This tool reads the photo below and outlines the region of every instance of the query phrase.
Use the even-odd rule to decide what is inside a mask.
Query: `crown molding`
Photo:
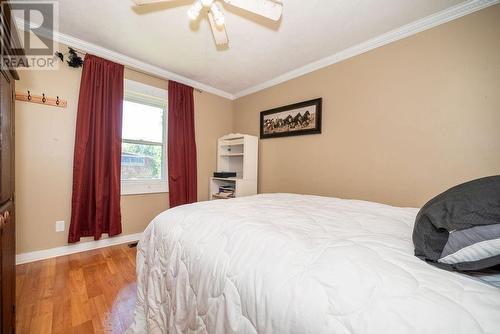
[[[236,99],[246,96],[271,87],[290,80],[329,66],[375,49],[388,44],[405,38],[472,13],[493,5],[500,3],[500,0],[469,0],[462,3],[408,24],[351,47],[332,55],[281,75],[275,78],[257,85],[241,91],[235,94]]]
[[[166,80],[173,80],[178,82],[206,92],[214,94],[227,99],[234,100],[235,96],[234,95],[224,91],[196,81],[164,69],[114,51],[108,49],[103,47],[66,34],[64,34],[58,31],[54,31],[53,38],[58,42],[105,59],[121,64],[131,69],[151,75]],[[25,27],[23,18],[15,17],[16,23],[20,30]]]
[[[57,32],[56,34],[56,38],[58,42],[71,46],[86,52],[121,64],[127,67],[167,80],[173,80],[178,82],[206,92],[214,94],[227,99],[234,100],[235,96],[229,93],[202,83],[196,81],[159,67],[155,66],[125,55],[88,42],[82,40],[68,35]]]

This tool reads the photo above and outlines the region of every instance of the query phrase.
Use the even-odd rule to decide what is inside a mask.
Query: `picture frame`
[[[311,100],[297,103],[268,110],[260,112],[260,138],[263,139],[314,134],[321,134],[321,128],[322,104],[322,98],[319,98]]]

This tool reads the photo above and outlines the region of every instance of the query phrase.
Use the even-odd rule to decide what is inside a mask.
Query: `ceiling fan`
[[[189,20],[197,20],[203,10],[207,11],[208,18],[212,31],[216,45],[220,46],[225,45],[229,42],[225,27],[225,18],[220,6],[216,1],[220,1],[232,6],[242,9],[275,21],[279,20],[281,16],[283,6],[281,0],[196,0],[191,6],[187,13]],[[157,3],[178,1],[176,0],[133,0],[137,6],[142,6]]]

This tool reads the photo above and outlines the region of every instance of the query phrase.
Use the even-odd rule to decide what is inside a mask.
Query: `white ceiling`
[[[234,95],[293,70],[331,55],[379,35],[463,2],[463,0],[283,0],[284,10],[282,20],[276,23],[225,5],[226,26],[231,45],[226,50],[216,50],[207,20],[203,17],[198,24],[191,24],[186,16],[187,7],[195,0],[180,0],[164,4],[157,4],[145,7],[134,7],[132,0],[59,0],[60,26],[60,32],[142,61]]]

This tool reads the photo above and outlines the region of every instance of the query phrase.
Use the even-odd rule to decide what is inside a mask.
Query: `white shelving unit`
[[[235,192],[233,197],[239,197],[253,195],[257,194],[257,180],[258,158],[258,138],[254,136],[239,134],[229,134],[218,139],[217,160],[217,172],[236,172],[236,177],[228,178],[222,178],[212,177],[210,180],[210,188],[209,199],[218,199],[219,188],[222,186],[234,186]]]

